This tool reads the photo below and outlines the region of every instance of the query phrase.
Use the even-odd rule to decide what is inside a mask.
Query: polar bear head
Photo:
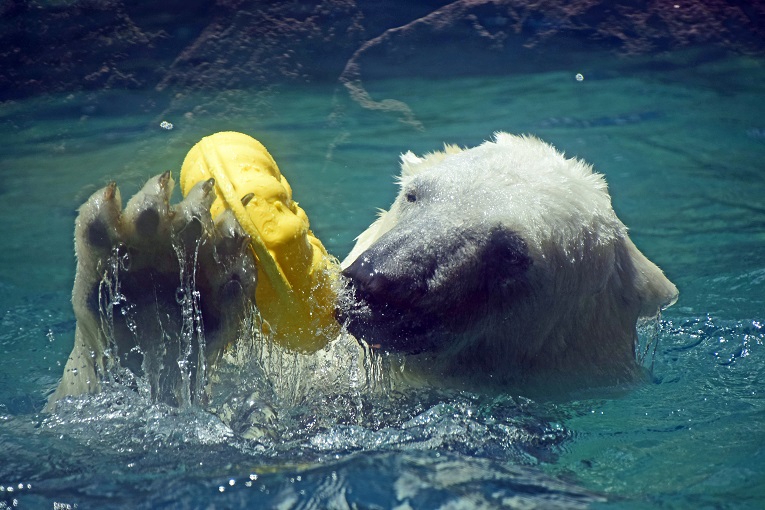
[[[493,140],[466,151],[448,145],[445,150],[419,158],[410,152],[402,156],[400,191],[392,207],[364,232],[342,266],[354,298],[338,314],[352,334],[382,349],[424,356],[444,373],[467,370],[484,372],[499,380],[519,380],[532,373],[585,371],[619,379],[634,372],[637,318],[654,316],[677,299],[677,288],[630,241],[626,228],[613,211],[605,180],[581,160],[569,159],[537,138],[498,133]]]

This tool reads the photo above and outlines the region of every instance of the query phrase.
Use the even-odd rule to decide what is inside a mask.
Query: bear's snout
[[[408,307],[424,296],[426,289],[424,285],[418,284],[416,278],[396,275],[375,263],[376,257],[372,254],[364,254],[341,273],[350,281],[357,300],[362,301],[374,307]]]
[[[399,236],[397,232],[391,232],[386,238],[371,247],[357,258],[342,274],[346,280],[346,289],[350,298],[350,304],[339,307],[335,316],[354,336],[386,349],[415,353],[434,348],[425,338],[438,326],[433,321],[430,313],[424,313],[423,307],[428,301],[428,279],[432,274],[435,261],[421,253],[414,257],[410,243],[403,242],[408,236]]]
[[[498,226],[491,226],[484,230],[457,229],[428,220],[425,225],[418,223],[392,229],[382,236],[343,271],[351,303],[337,312],[337,317],[353,335],[385,349],[413,353],[445,348],[465,334],[469,324],[480,322],[480,317],[509,302],[509,294],[518,293],[520,283],[531,264],[525,243],[514,233]],[[435,242],[423,244],[422,228],[429,228]]]

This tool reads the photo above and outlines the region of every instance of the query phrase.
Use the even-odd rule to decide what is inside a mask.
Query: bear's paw
[[[118,187],[113,183],[94,193],[80,209],[75,228],[75,248],[77,263],[73,300],[77,326],[74,350],[68,361],[61,384],[49,401],[54,402],[64,396],[97,392],[106,383],[127,384],[147,393],[155,401],[178,405],[204,400],[209,370],[232,342],[240,337],[240,329],[252,323],[257,313],[254,304],[257,270],[249,239],[230,211],[224,211],[214,221],[210,214],[210,206],[215,198],[214,179],[200,181],[179,204],[170,204],[174,183],[170,172],[152,177],[122,210]]]

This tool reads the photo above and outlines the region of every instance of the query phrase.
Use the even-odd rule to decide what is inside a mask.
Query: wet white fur
[[[398,225],[405,209],[408,191],[424,188],[436,195],[429,197],[440,217],[447,216],[456,224],[500,224],[524,239],[533,263],[528,275],[534,298],[508,307],[504,317],[486,323],[476,337],[497,339],[489,342],[482,340],[471,348],[485,350],[488,370],[501,370],[502,365],[520,365],[535,371],[542,367],[555,371],[575,371],[578,365],[602,371],[604,376],[626,377],[634,357],[635,323],[639,317],[653,317],[677,299],[678,291],[660,269],[643,255],[628,237],[627,229],[614,213],[605,179],[582,160],[566,157],[551,146],[534,137],[496,133],[493,140],[471,149],[446,146],[444,151],[420,157],[408,152],[401,157],[400,193],[390,208],[357,238],[357,243],[342,264],[345,269],[385,233]],[[427,239],[427,231],[411,237],[425,246],[438,240]],[[441,372],[450,373],[455,367],[445,366]],[[495,334],[487,335],[487,328],[494,328]]]
[[[408,185],[419,175],[430,173],[444,174],[443,178],[464,180],[465,187],[463,197],[453,197],[465,211],[480,208],[486,217],[499,209],[508,228],[520,234],[527,244],[537,264],[557,264],[560,258],[592,261],[593,289],[601,288],[613,267],[612,255],[600,252],[612,246],[617,239],[626,241],[626,248],[636,263],[636,286],[642,289],[641,317],[653,317],[663,307],[673,304],[677,297],[677,290],[656,265],[643,256],[627,236],[627,229],[613,211],[607,185],[602,175],[593,171],[592,166],[578,159],[565,157],[552,146],[532,136],[519,136],[498,132],[493,140],[471,149],[464,150],[452,145],[446,145],[444,150],[419,157],[409,151],[401,156],[400,194],[389,210],[381,212],[377,220],[357,237],[357,242],[341,265],[345,268],[378,239],[398,223],[397,213]],[[476,203],[476,196],[486,198]],[[497,201],[503,202],[498,208]]]

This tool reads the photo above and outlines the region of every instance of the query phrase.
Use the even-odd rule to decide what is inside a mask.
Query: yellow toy
[[[235,132],[220,132],[204,138],[191,149],[184,160],[180,177],[180,184],[184,197],[198,182],[214,177],[216,198],[210,209],[213,218],[226,209],[230,209],[251,239],[251,246],[258,262],[258,281],[256,293],[256,303],[263,319],[267,322],[275,339],[284,346],[301,351],[316,351],[339,333],[339,326],[334,318],[336,292],[333,286],[337,279],[339,267],[335,259],[329,256],[321,242],[311,232],[307,215],[292,198],[292,190],[271,156],[262,144],[250,136]]]

